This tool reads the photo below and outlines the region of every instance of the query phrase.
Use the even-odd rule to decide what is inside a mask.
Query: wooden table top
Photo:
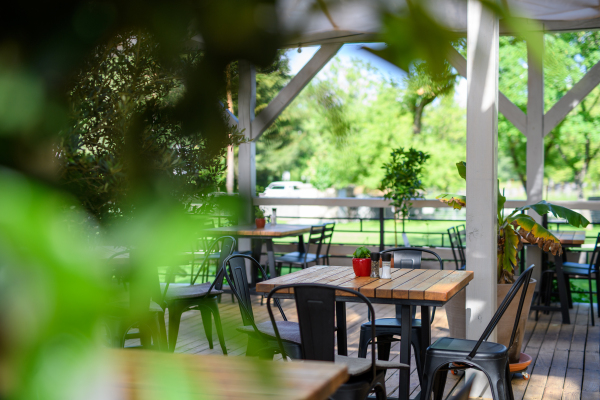
[[[324,362],[299,362],[265,361],[236,356],[177,354],[156,352],[144,350],[110,350],[109,353],[114,366],[110,384],[115,393],[113,398],[126,399],[154,399],[165,398],[208,399],[291,399],[314,400],[326,399],[338,389],[348,379],[347,366]]]
[[[392,268],[391,279],[384,279],[365,277],[356,277],[352,267],[334,266],[315,266],[300,271],[258,283],[256,287],[256,292],[269,292],[277,286],[294,283],[316,283],[327,284],[356,290],[371,299],[399,299],[424,300],[446,302],[467,285],[473,278],[473,272],[469,271]],[[350,295],[340,291],[335,294],[342,296]],[[280,293],[290,293],[290,289],[284,289]]]
[[[262,236],[267,237],[281,237],[298,235],[309,232],[311,227],[310,225],[294,225],[278,224],[276,225],[266,224],[264,228],[258,228],[254,225],[241,225],[224,227],[207,229],[206,232],[214,233],[237,236],[254,236],[258,237]]]
[[[580,245],[584,244],[585,240],[585,231],[549,231],[560,241],[561,245]],[[529,243],[525,239],[521,238],[522,242]]]

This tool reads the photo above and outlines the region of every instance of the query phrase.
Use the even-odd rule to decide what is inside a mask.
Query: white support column
[[[497,198],[498,98],[499,50],[499,22],[497,16],[488,9],[484,8],[479,0],[468,0],[467,55],[467,196],[466,219],[466,264],[468,269],[474,271],[474,278],[466,290],[466,305],[467,339],[479,339],[496,310],[497,272]],[[480,372],[474,382],[471,392],[471,397],[492,397],[483,393],[489,387],[487,380]],[[488,340],[496,341],[496,335],[494,331]]]
[[[254,112],[256,104],[256,78],[255,67],[246,61],[240,59],[239,64],[238,123],[239,129],[243,131],[244,135],[248,141],[252,139],[252,122],[254,118]],[[245,210],[243,210],[241,223],[249,223],[252,219],[252,199],[256,194],[255,143],[252,141],[239,145],[238,165],[239,193],[246,203]]]
[[[243,201],[244,208],[241,212],[240,219],[240,223],[245,224],[250,224],[253,220],[253,212],[252,198],[256,193],[255,142],[251,141],[239,145],[238,157],[238,171],[239,193]],[[238,116],[238,126],[248,140],[252,139],[252,124],[256,103],[256,79],[255,66],[246,61],[240,59],[239,64]],[[238,248],[241,251],[251,250],[251,239],[239,239]],[[251,279],[251,272],[249,262],[247,262],[246,266],[249,279]]]
[[[497,271],[496,267],[497,251],[497,116],[498,94],[499,24],[497,16],[484,8],[479,0],[468,0],[468,31],[467,83],[468,87],[467,110],[467,189],[466,228],[467,241],[466,252],[468,270],[474,271],[474,279],[467,288],[467,306],[470,311],[467,315],[467,339],[478,339],[491,319],[496,309]],[[489,338],[494,341],[494,337]]]
[[[538,54],[543,54],[544,42],[544,32],[532,32],[527,44],[528,50],[528,95],[527,118],[527,156],[526,160],[527,180],[527,200],[529,204],[540,202],[543,198],[544,156],[544,91],[543,60],[537,58],[531,48],[536,48]],[[533,277],[540,281],[542,253],[538,246],[527,246],[526,266],[536,264]],[[530,215],[535,218],[537,222],[541,223],[542,219],[536,212],[529,211]]]

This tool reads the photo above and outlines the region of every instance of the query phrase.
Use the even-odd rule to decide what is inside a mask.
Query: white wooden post
[[[238,122],[239,129],[243,131],[245,137],[249,140],[253,139],[252,132],[252,120],[253,122],[256,103],[256,76],[255,67],[247,61],[239,60],[239,67]],[[242,213],[242,219],[241,223],[250,223],[252,219],[252,199],[256,194],[256,177],[255,158],[256,148],[253,140],[239,145],[238,162],[239,193],[245,202],[245,208]]]
[[[538,58],[531,49],[536,48],[538,54],[543,54],[544,42],[544,32],[532,32],[527,43],[528,51],[528,96],[526,137],[527,135],[527,155],[526,162],[527,184],[527,199],[529,204],[536,203],[543,199],[544,157],[544,91],[543,60]],[[540,283],[542,252],[537,246],[527,246],[526,265],[536,264],[533,276]],[[531,209],[528,213],[540,224],[543,219]]]
[[[241,220],[239,222],[243,224],[250,224],[253,220],[253,212],[252,198],[256,193],[256,179],[255,158],[256,148],[253,140],[239,145],[238,157],[238,177],[239,193],[243,200],[243,209],[240,216]],[[253,122],[256,103],[256,74],[254,65],[244,60],[239,60],[238,117],[238,123],[239,129],[243,131],[245,136],[248,140],[252,139],[252,120]],[[239,251],[244,251],[251,250],[251,239],[239,239],[238,245]],[[247,263],[248,277],[252,276],[249,269],[249,263]]]
[[[467,88],[468,92],[467,105],[467,188],[466,227],[467,242],[466,251],[468,269],[474,271],[474,279],[467,288],[467,306],[470,311],[470,316],[467,320],[467,339],[478,339],[491,319],[496,309],[496,299],[497,271],[496,266],[497,248],[497,115],[499,25],[497,16],[484,8],[479,0],[468,0],[468,27]]]
[[[498,17],[488,9],[484,8],[479,0],[468,0],[467,41],[467,202],[466,213],[466,264],[468,269],[474,271],[474,279],[467,288],[467,338],[476,340],[480,337],[496,310],[497,272],[497,199],[498,94],[499,52],[499,24]],[[480,396],[489,383],[482,373],[475,381],[471,392],[471,396]],[[489,341],[496,341],[495,331],[490,337]]]

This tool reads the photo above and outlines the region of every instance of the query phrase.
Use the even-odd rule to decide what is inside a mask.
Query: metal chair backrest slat
[[[316,245],[316,250],[314,253],[318,259],[321,249],[323,239],[324,231],[324,225],[319,225],[317,226],[311,226],[308,241],[306,245],[304,256],[304,262],[306,263],[307,258],[309,253],[310,253],[310,249]]]
[[[455,260],[456,270],[460,270],[464,269],[465,264],[463,261],[463,250],[460,244],[460,240],[458,236],[459,236],[457,232],[456,227],[451,227],[447,229],[448,234],[454,259]]]
[[[528,269],[523,272],[515,282],[500,305],[477,343],[466,359],[471,360],[475,355],[482,342],[487,340],[506,311],[521,288],[523,288],[519,301],[518,309],[508,348],[511,348],[514,342],[523,306],[527,293],[527,285],[530,281],[534,266],[532,264]]]
[[[437,253],[427,249],[415,247],[400,247],[386,250],[380,253],[386,253],[391,252],[393,253],[394,267],[397,268],[421,269],[422,256],[423,252],[434,255],[437,259],[440,266],[440,270],[443,270],[443,262]],[[396,306],[396,318],[401,319],[401,306]],[[412,312],[412,318],[414,319],[416,315],[416,307],[413,307]],[[433,321],[435,314],[435,306],[432,309],[431,321]]]
[[[323,235],[322,243],[326,243],[327,247],[324,253],[325,255],[329,255],[333,235],[335,227],[335,222],[331,223],[324,224],[324,228]]]
[[[283,358],[287,361],[287,355],[276,324],[274,318],[271,306],[271,299],[276,292],[283,289],[293,288],[299,320],[303,359],[321,361],[334,361],[335,357],[335,299],[336,291],[343,291],[355,296],[364,303],[375,320],[375,311],[371,303],[363,294],[351,289],[323,284],[305,284],[299,283],[279,286],[270,291],[267,297],[267,308]],[[371,357],[373,378],[376,378],[376,354],[375,339],[371,343]],[[375,325],[371,324],[372,337],[375,337]]]
[[[234,254],[227,257],[224,261],[223,273],[234,295],[237,299],[242,317],[242,321],[244,326],[252,325],[256,333],[260,334],[256,326],[252,308],[252,303],[246,270],[246,264],[244,260],[249,260],[253,267],[258,268],[264,278],[269,280],[269,276],[259,263],[253,257],[243,254]],[[288,320],[287,319],[278,300],[276,300],[276,304],[284,320]]]

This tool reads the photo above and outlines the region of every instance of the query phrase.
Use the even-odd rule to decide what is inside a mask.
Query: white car
[[[264,191],[263,196],[272,197],[297,197],[301,189],[304,189],[305,183],[298,181],[277,181],[269,184]]]

